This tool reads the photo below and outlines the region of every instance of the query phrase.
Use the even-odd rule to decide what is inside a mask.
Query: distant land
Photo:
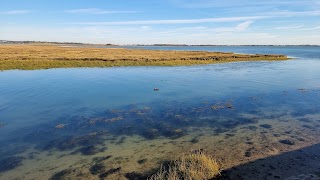
[[[320,46],[320,45],[303,44],[299,45],[222,45],[216,44],[218,45],[210,44],[200,44],[196,45],[180,44],[132,44],[120,45],[108,43],[104,44],[85,43],[73,42],[59,42],[41,41],[20,41],[4,40],[0,40],[0,44],[47,44],[68,45],[90,45],[109,46]]]
[[[72,45],[97,45],[112,46],[116,46],[118,45],[110,44],[95,44],[85,43],[69,42],[58,42],[42,41],[18,41],[4,40],[0,40],[0,44],[56,44],[60,45],[59,44],[63,45],[67,44]]]
[[[65,45],[31,43],[25,44],[15,44],[2,44],[0,47],[0,70],[24,69],[25,70],[59,68],[86,67],[106,67],[129,66],[181,66],[200,65],[231,62],[250,61],[273,61],[286,60],[290,59],[286,55],[258,54],[238,54],[222,52],[192,51],[178,51],[160,50],[132,49],[128,49],[124,47],[108,48],[98,48],[95,46],[73,46]]]

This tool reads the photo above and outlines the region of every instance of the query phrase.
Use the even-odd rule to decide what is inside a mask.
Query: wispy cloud
[[[238,31],[243,31],[247,29],[247,28],[254,22],[250,20],[251,21],[248,21],[241,23],[235,27],[235,30]]]
[[[305,31],[312,30],[320,30],[320,26],[315,26],[317,27],[308,28],[300,29],[303,30],[307,30]]]
[[[200,34],[207,34],[207,30],[210,28],[203,26],[195,26],[191,27],[183,27],[179,28],[171,29],[164,31],[160,31],[159,34],[170,35],[186,34],[190,34],[190,32]]]
[[[241,33],[246,31],[254,21],[246,21],[231,27],[224,27],[210,28],[202,26],[186,27],[181,28],[177,28],[165,31],[159,32],[159,34],[176,36],[177,35],[184,35],[188,36],[192,35],[197,36],[203,36],[213,34],[211,33],[220,34],[225,33],[229,35],[232,34],[237,33]]]
[[[108,10],[104,10],[96,8],[88,8],[84,9],[73,9],[64,11],[67,13],[76,14],[95,14],[97,15],[102,14],[111,14],[128,13],[137,13],[140,11],[124,11]]]
[[[277,27],[274,29],[281,30],[296,30],[305,31],[320,30],[320,26],[312,27],[307,27],[304,25],[292,25],[290,26]]]
[[[274,28],[274,29],[279,30],[291,30],[296,29],[294,30],[300,29],[304,27],[304,25],[290,25],[288,26],[282,26]]]
[[[195,19],[189,19],[169,20],[153,20],[133,21],[124,21],[104,22],[85,22],[71,23],[69,24],[80,25],[159,25],[178,24],[191,24],[208,23],[227,22],[229,22],[250,21],[260,19],[269,18],[266,16],[249,16],[245,17],[233,17],[219,18],[215,18]],[[245,26],[245,25],[246,24],[242,25]]]
[[[235,0],[228,0],[228,4],[224,1],[216,0],[169,0],[171,3],[180,7],[187,8],[211,8],[232,7],[246,7],[251,6],[249,7],[257,6],[255,7],[262,6],[271,6],[273,7],[285,5],[288,6],[300,6],[298,5],[310,6],[318,3],[314,0],[307,0],[303,1],[299,0],[285,0],[281,1],[275,0],[263,1],[259,1],[241,0],[243,1]]]
[[[13,10],[9,11],[0,11],[0,14],[9,15],[15,15],[24,14],[28,14],[32,12],[33,11],[27,10]]]
[[[243,22],[233,27],[229,27],[215,28],[207,29],[207,31],[215,32],[220,33],[238,32],[242,32],[247,30],[254,21],[249,20],[244,22]]]
[[[236,32],[241,32],[246,31],[249,27],[254,21],[248,20],[250,21],[246,21],[239,24],[233,27],[228,27],[212,28],[206,30],[208,31],[219,33],[223,33]]]
[[[144,31],[148,31],[152,29],[152,27],[150,26],[141,26],[140,29]]]
[[[289,17],[302,16],[320,16],[320,11],[275,11],[267,13],[268,14],[276,16],[285,16]]]

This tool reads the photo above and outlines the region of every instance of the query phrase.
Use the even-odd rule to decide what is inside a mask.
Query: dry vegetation
[[[174,161],[166,168],[165,169],[162,165],[159,171],[151,177],[150,176],[149,180],[201,180],[206,180],[211,179],[219,175],[220,171],[220,167],[219,165],[212,157],[202,153],[198,153],[190,155],[181,157],[179,160]]]
[[[174,51],[152,50],[148,50],[116,49],[100,48],[82,47],[61,47],[53,45],[0,45],[0,70],[19,69],[29,70],[34,69],[62,68],[79,67],[103,67],[126,66],[170,66],[208,64],[238,61],[261,60],[284,60],[288,59],[287,56],[281,55],[247,55],[228,53],[197,51]]]

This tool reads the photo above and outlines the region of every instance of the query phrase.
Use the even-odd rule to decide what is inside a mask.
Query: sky
[[[2,0],[0,7],[0,40],[23,40],[91,43],[105,44],[109,43],[114,44],[200,44],[225,45],[303,45],[307,44],[320,45],[320,0],[53,0]]]

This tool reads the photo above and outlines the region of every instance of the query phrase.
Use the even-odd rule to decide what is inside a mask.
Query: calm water
[[[48,178],[63,170],[76,169],[66,173],[68,177],[76,179],[78,173],[82,173],[88,178],[99,178],[90,171],[90,167],[96,163],[102,163],[106,169],[121,168],[118,172],[108,175],[108,179],[125,179],[126,173],[133,172],[143,173],[159,166],[161,162],[196,149],[204,149],[210,153],[214,153],[226,168],[238,164],[243,160],[252,160],[277,154],[281,151],[288,151],[314,144],[320,143],[317,137],[320,133],[320,47],[255,47],[130,47],[137,48],[174,50],[196,50],[233,52],[240,53],[284,54],[297,58],[289,61],[273,62],[247,62],[185,67],[134,67],[58,69],[27,71],[0,71],[0,155],[1,159],[0,172],[0,179],[38,179],[42,177]],[[250,156],[245,153],[252,142],[260,152],[252,152]],[[276,150],[262,149],[266,144],[270,144]],[[224,153],[235,154],[229,158],[224,158]],[[106,157],[99,162],[93,157]],[[283,140],[288,140],[294,144],[288,145]],[[226,147],[231,147],[228,151],[222,150]],[[153,88],[160,88],[155,92]]]

